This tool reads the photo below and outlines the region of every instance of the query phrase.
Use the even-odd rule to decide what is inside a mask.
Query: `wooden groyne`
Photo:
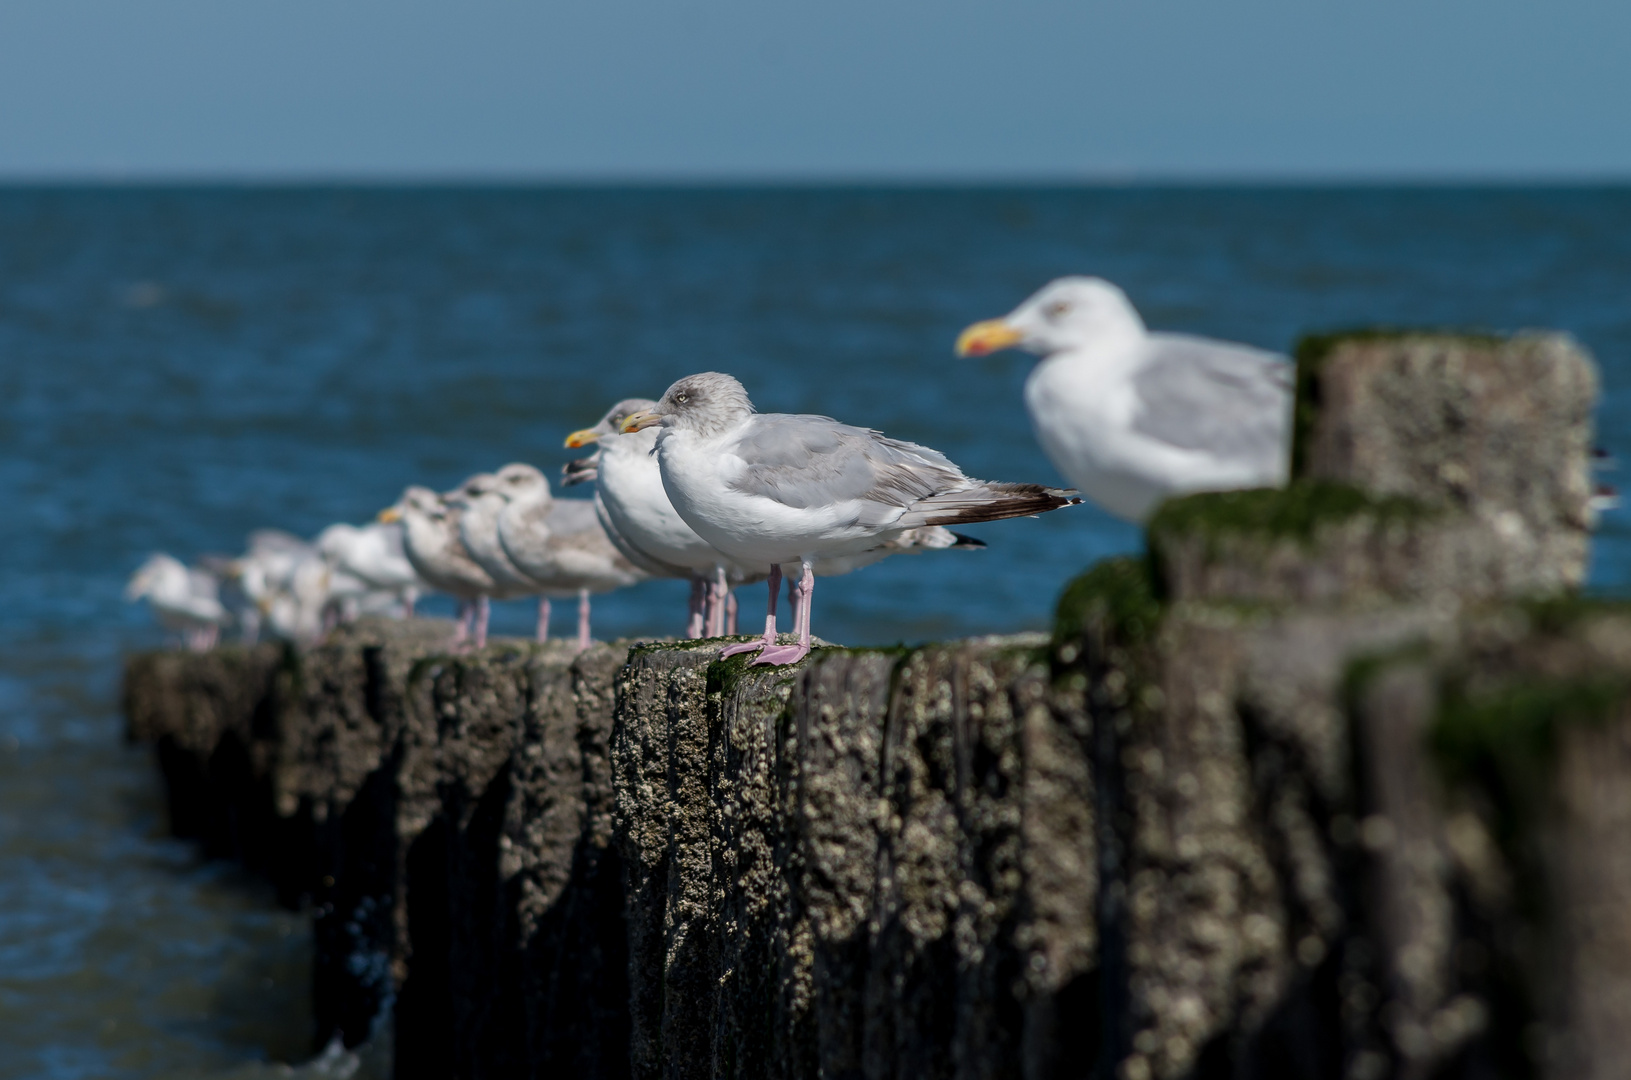
[[[1567,339],[1367,335],[1310,342],[1301,356],[1296,481],[1287,491],[1200,496],[1169,505],[1149,527],[1149,556],[1095,566],[1065,589],[1052,635],[975,639],[910,649],[822,649],[792,670],[717,660],[718,643],[569,646],[502,641],[475,655],[449,656],[439,622],[359,623],[305,653],[270,647],[132,656],[124,689],[131,737],[157,746],[177,832],[258,868],[315,914],[317,1038],[365,1039],[382,1011],[393,1015],[398,1076],[1043,1078],[1618,1076],[1631,1055],[1631,609],[1573,599],[1588,554],[1593,366]]]

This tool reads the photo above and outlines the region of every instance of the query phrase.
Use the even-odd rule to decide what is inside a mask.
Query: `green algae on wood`
[[[1107,636],[1123,644],[1138,644],[1151,640],[1159,626],[1162,610],[1147,560],[1129,557],[1104,560],[1072,580],[1064,590],[1057,605],[1053,643],[1055,650],[1081,636],[1093,626]]]
[[[1548,634],[1565,634],[1587,619],[1615,615],[1631,618],[1631,600],[1616,597],[1594,596],[1571,592],[1557,596],[1546,597],[1520,602],[1519,607],[1528,618],[1532,631]]]
[[[1326,481],[1301,480],[1286,487],[1203,493],[1170,500],[1160,506],[1147,527],[1152,539],[1198,535],[1214,539],[1227,534],[1248,534],[1278,538],[1291,538],[1306,546],[1313,544],[1319,527],[1367,516],[1379,522],[1417,520],[1432,513],[1431,507],[1403,496],[1374,496],[1350,485]]]

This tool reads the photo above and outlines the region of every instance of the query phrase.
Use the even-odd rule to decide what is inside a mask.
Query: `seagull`
[[[283,576],[266,582],[268,591],[263,604],[268,624],[274,636],[304,646],[316,645],[332,627],[329,610],[335,575],[327,563],[313,550],[307,549],[286,571]]]
[[[811,651],[811,612],[816,562],[862,556],[914,528],[986,521],[1037,514],[1079,501],[1074,493],[1032,484],[994,483],[970,478],[940,452],[821,416],[756,413],[742,383],[729,375],[707,371],[674,382],[655,407],[626,416],[621,427],[625,434],[660,426],[655,448],[663,486],[675,511],[702,538],[739,563],[769,571],[770,601],[763,641],[725,648],[723,655],[760,650],[753,663],[784,664],[800,661]],[[777,646],[774,603],[784,564],[800,567],[793,598],[796,645]]]
[[[387,524],[376,522],[358,527],[342,522],[326,527],[315,540],[315,548],[333,570],[349,575],[368,589],[391,593],[396,596],[406,617],[410,617],[422,584],[404,550],[403,530],[400,522]]]
[[[502,501],[496,529],[504,553],[541,589],[540,618],[540,641],[547,625],[550,597],[578,596],[578,649],[587,649],[591,643],[591,595],[630,586],[649,576],[621,553],[603,528],[590,499],[555,500],[545,475],[533,466],[515,462],[498,470],[494,491]]]
[[[734,627],[726,628],[718,598],[728,584],[751,584],[768,576],[768,571],[731,559],[701,537],[676,512],[664,488],[660,466],[653,452],[661,429],[655,426],[622,435],[621,426],[630,415],[656,407],[656,401],[631,397],[615,404],[595,426],[574,432],[566,438],[566,447],[576,449],[598,442],[592,465],[573,470],[573,476],[592,472],[596,487],[596,508],[609,535],[635,564],[655,576],[690,578],[694,586],[686,636],[693,638],[734,634]],[[857,555],[818,559],[812,568],[816,576],[839,576],[894,554],[953,548],[967,549],[984,548],[985,543],[938,526],[925,526],[905,531]],[[797,578],[798,565],[780,567]]]
[[[493,578],[472,559],[460,540],[457,511],[446,504],[439,494],[416,484],[405,489],[398,502],[379,513],[378,520],[384,523],[402,521],[405,554],[418,576],[432,588],[452,595],[460,603],[454,644],[462,645],[470,638],[478,649],[485,645],[486,626],[476,619],[483,600],[500,588]]]
[[[485,626],[490,614],[490,598],[511,599],[526,596],[540,596],[536,636],[539,641],[546,640],[549,607],[547,599],[541,596],[540,584],[514,563],[504,549],[499,536],[499,517],[506,503],[497,490],[499,481],[495,473],[476,473],[442,497],[445,503],[457,511],[458,535],[466,552],[494,581],[495,589],[478,599],[477,623]]]
[[[1065,277],[1051,282],[1007,316],[971,325],[958,338],[955,351],[962,356],[981,356],[1013,346],[1044,357],[1026,381],[1025,398],[1038,441],[1059,471],[1093,501],[1120,518],[1142,524],[1166,498],[1195,492],[1283,486],[1288,480],[1294,370],[1287,357],[1252,347],[1188,335],[1149,332],[1123,291],[1109,282],[1095,277]]]
[[[621,435],[621,425],[629,416],[656,408],[657,401],[633,397],[616,403],[596,426],[574,432],[566,438],[566,447],[576,449],[599,441],[595,470],[596,492],[594,506],[607,533],[631,562],[653,576],[689,579],[692,583],[687,637],[718,636],[726,632],[725,598],[731,586],[757,582],[768,576],[768,569],[736,562],[701,537],[675,511],[665,491],[658,462],[653,454],[659,431],[652,429]]]
[[[214,576],[202,570],[190,569],[172,556],[157,552],[147,559],[131,578],[125,591],[126,600],[133,602],[145,597],[162,627],[181,634],[189,647],[195,651],[206,651],[215,644],[221,627],[230,621],[230,616],[218,597],[218,583]]]

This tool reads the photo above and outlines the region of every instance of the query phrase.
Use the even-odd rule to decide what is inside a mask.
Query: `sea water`
[[[520,459],[554,472],[570,455],[561,440],[624,396],[658,396],[675,377],[705,369],[737,374],[762,411],[820,412],[938,448],[980,478],[1060,482],[1031,437],[1020,396],[1029,357],[954,360],[950,346],[963,325],[1004,313],[1054,275],[1094,272],[1122,284],[1151,325],[1288,350],[1303,332],[1372,325],[1566,329],[1597,354],[1604,373],[1600,441],[1631,459],[1631,190],[1478,188],[725,189],[0,187],[0,738],[0,1077],[252,1075],[311,1056],[306,925],[248,877],[166,837],[161,790],[147,752],[123,745],[116,705],[120,653],[161,641],[144,611],[121,602],[122,582],[147,553],[235,553],[249,529],[273,525],[309,536],[330,521],[366,521],[411,482],[445,489],[469,473]],[[1045,627],[1059,586],[1089,562],[1139,547],[1137,531],[1084,506],[1043,517],[967,528],[990,547],[901,557],[817,587],[813,628],[832,642],[883,643]],[[658,581],[595,601],[597,635],[661,635],[682,628],[686,586]],[[1594,588],[1631,585],[1631,529],[1610,513],[1594,550]],[[530,608],[499,604],[495,629],[526,633]],[[763,587],[743,590],[744,626],[756,620]],[[352,1068],[331,1057],[318,1073]]]

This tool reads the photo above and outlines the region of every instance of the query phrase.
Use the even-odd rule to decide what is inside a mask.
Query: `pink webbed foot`
[[[767,651],[776,649],[776,602],[782,575],[779,566],[772,565],[769,578],[768,606],[764,633],[761,639],[737,644],[725,647],[720,654],[721,659],[762,649]]]
[[[767,647],[752,661],[752,665],[784,665],[796,663],[806,657],[811,652],[811,645],[800,643],[791,645]]]

